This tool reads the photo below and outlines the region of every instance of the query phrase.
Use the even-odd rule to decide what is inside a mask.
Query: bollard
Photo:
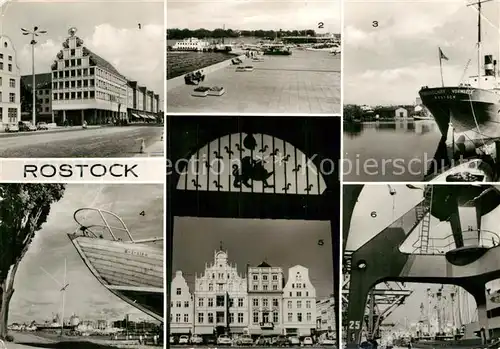
[[[140,153],[143,154],[145,153],[145,148],[146,148],[144,139],[141,140]]]

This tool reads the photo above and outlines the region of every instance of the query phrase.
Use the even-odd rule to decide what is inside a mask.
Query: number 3
[[[354,330],[359,330],[361,328],[360,323],[360,321],[351,321],[353,320],[349,321],[349,329]]]

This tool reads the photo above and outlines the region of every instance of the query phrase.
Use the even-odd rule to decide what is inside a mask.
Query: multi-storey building
[[[213,263],[209,265],[205,265],[205,271],[201,276],[195,275],[195,311],[194,328],[193,332],[197,334],[243,333],[248,325],[248,314],[247,283],[246,278],[238,273],[236,265],[231,265],[228,261],[228,255],[226,251],[219,250],[214,252],[214,259]]]
[[[316,330],[318,333],[331,332],[335,331],[335,301],[333,296],[329,297],[316,301]]]
[[[247,280],[248,286],[247,291],[248,295],[249,311],[248,329],[250,334],[255,335],[274,335],[283,333],[283,312],[282,308],[283,302],[283,290],[284,282],[283,271],[281,267],[271,267],[268,263],[264,262],[256,267],[247,267]]]
[[[0,35],[0,130],[4,130],[7,125],[12,124],[16,124],[20,120],[21,112],[20,85],[20,70],[17,63],[16,51],[10,39],[6,36]]]
[[[83,40],[76,36],[76,28],[70,28],[68,32],[69,36],[62,44],[63,48],[58,54],[52,66],[52,106],[57,121],[73,125],[80,125],[85,121],[89,124],[100,124],[117,122],[126,118],[127,79],[121,74],[107,61],[84,46]]]
[[[36,122],[44,121],[43,122],[51,123],[56,122],[52,110],[52,74],[50,73],[35,74],[35,88],[37,100]],[[32,91],[33,77],[32,75],[23,75],[21,78],[22,83],[30,92]],[[32,121],[32,111],[22,108],[22,119],[26,121]],[[26,101],[31,108],[32,101]]]
[[[171,283],[171,295],[170,330],[172,334],[185,334],[192,333],[193,321],[193,302],[189,287],[181,271],[177,271]]]
[[[309,272],[307,268],[299,265],[289,268],[287,282],[283,290],[284,326],[286,335],[297,335],[301,337],[312,335],[316,327],[316,293],[315,288],[311,282],[309,276]]]

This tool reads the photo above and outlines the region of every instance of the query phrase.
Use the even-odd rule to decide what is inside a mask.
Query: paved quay
[[[249,72],[236,72],[236,65],[231,65],[208,74],[199,86],[222,86],[227,91],[221,96],[194,97],[190,94],[196,86],[190,85],[182,85],[169,89],[167,80],[167,111],[171,113],[218,113],[297,113],[320,114],[339,114],[341,93],[340,74],[341,63],[339,55],[335,56],[325,51],[319,51],[293,50],[292,56],[263,56],[265,61],[255,62],[247,58],[240,66],[252,65],[255,71]]]

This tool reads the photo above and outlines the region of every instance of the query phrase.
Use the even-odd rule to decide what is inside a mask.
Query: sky
[[[215,250],[219,250],[221,241],[224,249],[228,251],[228,259],[230,263],[236,263],[239,274],[245,274],[246,265],[256,266],[265,261],[272,266],[279,266],[283,268],[285,279],[289,278],[287,269],[298,264],[308,268],[311,282],[316,287],[317,299],[327,297],[333,292],[333,264],[331,242],[330,222],[316,221],[296,221],[274,220],[239,219],[176,217],[174,224],[173,263],[173,272],[181,270],[193,294],[194,290],[194,281],[195,273],[202,274],[205,268],[205,263],[213,263]],[[325,241],[322,246],[317,243],[321,239]]]
[[[140,0],[123,2],[119,1],[67,1],[63,2],[45,1],[32,2],[10,0],[3,6],[2,27],[3,35],[10,37],[17,51],[18,63],[22,75],[31,74],[31,53],[30,38],[21,34],[20,28],[30,29],[37,25],[41,30],[46,30],[47,34],[39,37],[35,52],[35,73],[50,73],[50,67],[61,47],[62,43],[68,36],[68,29],[74,26],[78,30],[76,35],[84,40],[84,45],[111,63],[122,74],[132,80],[137,80],[140,85],[146,86],[159,94],[162,101],[164,93],[164,5],[162,0]]]
[[[147,319],[151,318],[123,301],[104,288],[94,277],[88,269],[66,234],[73,233],[78,226],[73,219],[73,212],[82,207],[94,207],[114,212],[122,218],[134,237],[143,238],[162,236],[163,228],[163,185],[141,184],[112,185],[96,184],[73,184],[67,186],[64,196],[59,202],[53,204],[47,221],[37,233],[27,253],[21,262],[15,278],[15,292],[10,304],[9,323],[51,320],[53,314],[61,312],[62,297],[60,291],[60,287],[52,277],[62,284],[64,279],[64,262],[66,258],[67,268],[66,279],[69,284],[65,297],[65,317],[76,314],[82,319],[123,319],[128,312],[131,320]],[[92,215],[86,218],[94,221]],[[144,216],[140,215],[141,211],[145,212]]]
[[[477,10],[473,7],[466,7],[466,0],[392,1],[363,1],[347,0],[344,5],[344,93],[345,103],[374,105],[413,104],[422,86],[441,86],[438,50],[439,46],[449,61],[443,60],[443,74],[445,86],[457,85],[464,73],[468,60],[472,60],[464,77],[477,74],[477,52],[475,48],[477,40]],[[498,2],[483,3],[483,54],[493,54],[497,60],[499,55],[498,38],[498,11],[500,6]],[[378,26],[373,28],[373,21],[378,21]]]
[[[407,212],[422,200],[422,191],[417,189],[410,189],[401,184],[395,185],[371,185],[364,187],[359,197],[351,219],[351,223],[346,250],[356,250],[397,219]],[[405,318],[410,322],[418,321],[420,316],[420,303],[426,304],[428,286],[435,290],[441,285],[415,284],[407,284],[408,288],[414,291],[403,306],[399,307],[391,316],[388,321],[398,321],[402,322]],[[439,221],[433,217],[430,226],[430,238],[448,237],[451,233],[451,229],[448,223]],[[498,232],[498,221],[500,217],[500,206],[482,218],[482,229]],[[411,253],[416,249],[411,246],[418,239],[419,226],[409,236],[401,247],[401,251]],[[471,224],[476,218],[464,210],[460,212],[463,226]],[[396,195],[390,195],[390,188],[396,191]],[[376,217],[372,217],[372,212],[376,212]],[[471,306],[475,309],[475,305],[473,301]],[[497,286],[499,281],[494,281]]]
[[[312,0],[278,1],[247,0],[201,1],[184,0],[176,1],[167,0],[167,28],[181,28],[196,29],[203,28],[211,30],[225,26],[226,29],[247,30],[295,30],[315,29],[318,33],[340,33],[341,29],[340,14],[340,0],[334,0],[310,1]],[[319,21],[324,23],[324,29],[317,29]]]

